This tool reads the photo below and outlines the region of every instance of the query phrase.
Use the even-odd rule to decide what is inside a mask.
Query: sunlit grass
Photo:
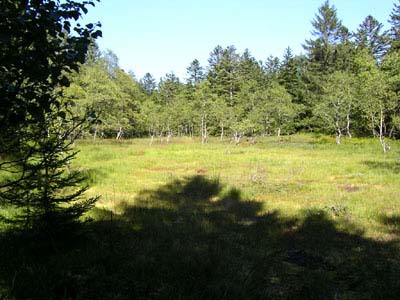
[[[377,140],[369,139],[344,140],[342,145],[336,145],[333,138],[322,136],[298,135],[283,138],[279,143],[276,137],[259,138],[256,145],[245,142],[236,147],[227,140],[222,142],[217,139],[210,140],[208,144],[202,145],[198,139],[176,138],[170,143],[154,143],[150,147],[148,138],[122,141],[108,140],[85,140],[77,142],[77,148],[81,150],[74,165],[88,174],[88,182],[91,187],[87,195],[102,195],[96,206],[114,210],[117,214],[119,204],[123,202],[134,206],[139,193],[144,190],[155,189],[173,180],[195,175],[203,175],[210,178],[218,178],[221,183],[228,188],[233,187],[240,189],[244,198],[262,203],[263,207],[262,213],[278,211],[284,216],[301,216],[303,212],[309,209],[317,209],[324,210],[340,223],[353,224],[365,231],[364,236],[379,239],[392,239],[391,233],[382,226],[382,217],[400,214],[399,196],[400,192],[400,182],[397,177],[400,172],[400,143],[391,140],[392,151],[384,155]]]
[[[86,196],[103,195],[89,215],[93,220],[51,238],[36,231],[4,230],[0,236],[0,294],[15,295],[15,299],[53,299],[57,290],[76,292],[76,299],[335,299],[397,299],[400,289],[398,277],[400,270],[400,207],[398,200],[400,185],[399,142],[391,141],[392,151],[384,156],[377,140],[369,139],[344,140],[343,145],[336,145],[333,137],[295,134],[278,142],[276,137],[261,138],[255,145],[245,141],[238,146],[215,138],[203,146],[198,139],[174,138],[171,143],[155,143],[150,147],[148,139],[122,140],[79,140],[75,146],[80,151],[72,166],[87,174],[86,182],[90,187]],[[2,213],[12,217],[12,211],[5,209]]]

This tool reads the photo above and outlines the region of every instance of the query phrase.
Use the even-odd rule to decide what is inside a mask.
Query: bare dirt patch
[[[198,169],[196,172],[197,174],[202,175],[206,174],[207,172],[207,170],[205,169]]]
[[[347,192],[351,193],[352,192],[356,192],[362,189],[361,188],[361,187],[353,185],[346,185],[342,186],[342,189],[346,191]]]

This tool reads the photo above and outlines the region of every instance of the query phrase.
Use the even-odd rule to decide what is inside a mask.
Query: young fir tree
[[[82,176],[78,173],[69,170],[69,164],[75,153],[71,151],[73,139],[82,123],[69,113],[70,104],[60,100],[63,88],[69,85],[67,73],[78,69],[79,63],[83,63],[91,41],[101,34],[97,29],[95,24],[89,24],[83,27],[78,24],[71,26],[72,21],[77,21],[82,14],[87,12],[86,5],[94,5],[94,1],[78,2],[72,1],[62,2],[49,0],[29,1],[3,0],[1,4],[2,17],[0,24],[2,39],[0,55],[1,80],[0,95],[0,154],[2,158],[0,166],[1,177],[0,188],[0,199],[2,204],[15,208],[17,215],[9,221],[46,231],[50,231],[76,220],[93,205],[96,199],[81,199],[85,189],[82,185]]]
[[[292,51],[290,47],[286,48],[280,68],[279,81],[286,89],[292,96],[294,101],[300,103],[302,102],[301,87],[302,89],[301,76],[300,72],[301,68],[299,57],[293,57]]]

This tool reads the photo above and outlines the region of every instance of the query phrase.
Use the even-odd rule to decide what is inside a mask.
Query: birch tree
[[[386,153],[390,148],[386,141],[387,129],[387,123],[388,119],[393,112],[396,106],[396,95],[389,87],[387,75],[379,69],[375,62],[373,57],[364,51],[359,54],[356,60],[356,64],[358,69],[357,78],[357,82],[360,106],[366,119],[368,120],[370,130],[372,131],[374,137],[378,136],[384,153]]]
[[[333,128],[336,134],[336,143],[339,145],[344,131],[350,139],[351,137],[351,124],[352,110],[355,105],[355,97],[354,93],[355,89],[355,83],[354,76],[346,72],[338,71],[326,77],[326,81],[323,87],[324,94],[322,96],[321,101],[315,108],[316,115],[320,117],[328,127]]]

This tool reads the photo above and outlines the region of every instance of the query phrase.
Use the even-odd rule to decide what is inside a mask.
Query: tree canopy
[[[247,48],[241,54],[233,44],[225,47],[218,45],[210,52],[207,65],[202,66],[197,58],[189,64],[184,82],[173,73],[166,74],[158,83],[149,72],[139,81],[132,77],[128,78],[118,66],[116,57],[109,51],[103,52],[94,59],[82,65],[80,74],[72,80],[74,84],[80,87],[83,97],[76,99],[78,107],[90,103],[96,107],[101,120],[86,132],[94,136],[117,137],[121,131],[128,137],[149,135],[153,139],[156,135],[162,140],[181,135],[200,136],[204,143],[209,135],[216,135],[222,138],[229,136],[234,141],[239,141],[242,136],[253,138],[257,135],[278,135],[304,131],[321,132],[338,135],[338,143],[342,134],[350,138],[354,135],[363,136],[371,134],[382,139],[386,136],[398,138],[399,88],[398,50],[396,45],[398,38],[396,34],[398,7],[396,3],[390,17],[391,31],[385,31],[382,24],[371,15],[366,16],[355,32],[350,32],[340,20],[337,9],[326,0],[321,6],[311,23],[312,37],[304,42],[305,55],[295,55],[289,46],[280,58],[271,56],[264,61],[257,60]],[[370,112],[379,103],[385,103],[381,114],[378,110]],[[86,85],[80,78],[86,77]],[[374,88],[377,82],[383,83]],[[114,69],[112,75],[109,68]],[[119,78],[125,78],[124,83]]]

